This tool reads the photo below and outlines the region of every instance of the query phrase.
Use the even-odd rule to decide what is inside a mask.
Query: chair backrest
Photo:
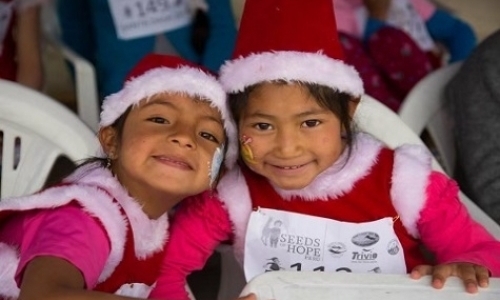
[[[425,145],[418,135],[395,113],[380,102],[365,94],[355,113],[354,119],[359,129],[372,135],[386,144],[390,148],[394,148],[406,144],[416,144]],[[476,221],[480,223],[494,236],[500,240],[500,226],[464,194],[460,191],[460,198],[468,210],[470,214]],[[433,157],[433,169],[443,172],[443,169],[437,160]]]
[[[453,119],[446,108],[444,89],[449,80],[454,76],[461,66],[462,62],[456,62],[441,68],[431,73],[422,79],[409,93],[404,100],[398,114],[405,123],[417,134],[421,135],[426,128],[437,150],[444,168],[448,175],[453,176],[455,171],[456,161],[456,151],[453,130]]]
[[[65,156],[72,161],[76,161],[96,155],[98,150],[98,144],[96,136],[90,128],[79,119],[77,115],[55,100],[43,94],[10,81],[0,80],[0,131],[2,140],[1,147],[1,161],[0,194],[1,198],[21,195],[34,192],[42,188],[56,160],[61,156]]]

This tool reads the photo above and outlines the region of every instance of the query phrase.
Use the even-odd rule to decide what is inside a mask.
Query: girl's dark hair
[[[109,125],[115,129],[117,134],[117,138],[120,140],[122,136],[125,121],[129,114],[132,108],[132,106],[131,105],[113,124]],[[90,164],[97,163],[102,167],[106,167],[107,163],[108,162],[106,157],[90,157],[79,162],[78,167],[79,167]]]
[[[279,85],[296,84],[305,87],[310,94],[317,102],[320,106],[331,111],[339,118],[343,130],[342,137],[345,141],[350,155],[354,138],[354,133],[352,125],[352,120],[349,113],[350,111],[349,105],[351,101],[358,101],[360,100],[347,93],[337,91],[329,87],[322,85],[297,81],[288,82],[283,80],[276,80],[270,82]],[[248,100],[251,94],[263,84],[259,83],[248,87],[242,92],[229,95],[229,107],[236,124],[239,123],[242,113],[248,104]]]

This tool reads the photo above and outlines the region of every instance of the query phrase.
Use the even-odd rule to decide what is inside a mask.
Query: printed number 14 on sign
[[[190,23],[192,16],[188,3],[189,0],[108,0],[115,27],[117,32],[118,38],[126,40],[154,35],[176,29],[184,26]]]

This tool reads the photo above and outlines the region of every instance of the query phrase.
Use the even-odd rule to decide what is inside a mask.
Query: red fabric
[[[278,194],[265,178],[254,173],[244,166],[242,170],[249,188],[253,208],[261,207],[293,212],[337,220],[345,222],[368,222],[387,217],[394,217],[398,215],[394,207],[390,196],[391,180],[393,168],[393,150],[383,149],[378,157],[378,161],[374,166],[370,174],[358,181],[352,191],[346,195],[326,201],[304,201],[299,199],[285,200]],[[403,248],[408,272],[417,265],[427,263],[420,251],[419,241],[408,234],[401,222],[397,221],[393,226]],[[373,195],[368,200],[365,195]]]
[[[186,60],[180,57],[174,56],[165,55],[157,54],[152,53],[147,55],[137,63],[137,64],[129,73],[126,78],[127,81],[140,76],[152,69],[155,69],[161,67],[165,67],[174,69],[184,67],[190,67],[195,69],[199,69],[203,71],[208,74],[212,74],[209,70],[192,62]]]
[[[321,51],[329,57],[343,60],[343,55],[337,35],[337,30],[332,0],[255,0],[253,1],[246,1],[235,48],[232,58],[245,57],[251,54],[272,51],[298,51],[310,53]]]
[[[360,40],[345,33],[339,33],[341,43],[344,50],[346,63],[352,65],[358,72],[364,83],[365,92],[369,95],[382,102],[392,110],[396,112],[401,104],[402,99],[392,91],[386,79],[380,71],[377,66],[368,53]]]
[[[150,286],[154,284],[159,275],[160,267],[164,251],[161,251],[143,260],[138,259],[135,255],[133,236],[130,224],[127,231],[127,237],[125,247],[124,256],[122,260],[116,268],[110,277],[103,282],[97,285],[93,290],[110,293],[114,293],[123,285],[129,283],[143,283]]]
[[[354,66],[363,80],[366,93],[383,103],[394,111],[397,111],[408,92],[424,77],[432,71],[440,67],[440,61],[438,57],[433,54],[422,51],[418,46],[407,34],[400,30],[389,26],[379,30],[370,37],[365,47],[359,40],[346,34],[340,33],[342,46],[344,50],[346,58],[346,63]]]

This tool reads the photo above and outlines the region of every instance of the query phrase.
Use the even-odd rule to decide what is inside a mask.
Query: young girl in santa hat
[[[471,218],[458,196],[459,189],[454,181],[431,168],[431,154],[422,146],[406,145],[392,150],[376,139],[355,129],[352,118],[363,92],[362,81],[354,68],[344,63],[337,36],[331,0],[316,0],[305,4],[300,0],[246,0],[234,57],[221,68],[220,81],[229,94],[229,104],[239,132],[241,160],[239,164],[224,174],[217,188],[221,204],[215,198],[181,207],[171,228],[171,236],[177,243],[168,245],[162,269],[163,275],[151,296],[170,295],[172,299],[185,299],[184,279],[192,270],[199,269],[221,241],[231,238],[236,257],[243,266],[247,280],[270,270],[337,271],[410,274],[416,280],[424,275],[432,275],[432,287],[441,288],[450,275],[462,278],[468,292],[477,292],[479,287],[487,287],[490,276],[500,277],[500,244],[480,225]],[[199,252],[187,252],[177,245],[195,245]],[[432,253],[434,260],[421,252],[422,244]],[[224,231],[228,222],[233,226],[232,231]],[[205,218],[218,221],[216,227]]]
[[[215,78],[206,71],[179,58],[160,55],[148,55],[133,69],[122,90],[107,97],[103,104],[98,136],[103,156],[87,161],[61,183],[32,195],[0,200],[0,299],[130,299],[125,296],[146,298],[159,273],[159,265],[167,242],[175,242],[168,238],[169,211],[186,197],[195,195],[194,200],[210,196],[210,192],[203,192],[217,181],[220,167],[226,152],[228,166],[235,161],[236,149],[229,137],[235,134],[235,126],[229,118],[225,102],[226,95]]]

